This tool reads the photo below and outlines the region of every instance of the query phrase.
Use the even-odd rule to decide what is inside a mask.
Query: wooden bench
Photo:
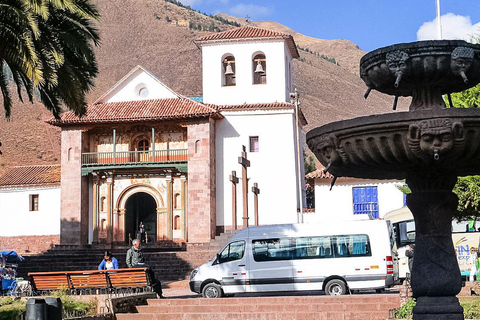
[[[103,270],[69,271],[47,272],[33,272],[28,274],[33,291],[37,293],[58,290],[65,290],[69,293],[92,293],[104,291],[109,293],[122,291],[127,292],[136,289],[146,289],[151,290],[151,279],[147,268],[127,268],[125,269]]]

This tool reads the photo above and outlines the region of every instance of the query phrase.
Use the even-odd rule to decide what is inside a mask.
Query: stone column
[[[182,228],[181,226],[183,238],[186,241],[188,241],[187,219],[187,200],[186,202],[187,196],[187,183],[186,176],[182,175],[180,179],[181,181],[181,214]]]
[[[92,203],[93,209],[93,219],[92,223],[93,233],[93,243],[96,244],[98,243],[98,237],[100,224],[99,217],[100,217],[99,212],[99,185],[100,181],[99,177],[95,174],[93,176],[93,205]]]
[[[109,176],[106,181],[107,185],[107,214],[108,212],[107,221],[107,243],[111,245],[113,238],[113,177]]]
[[[260,194],[260,190],[257,183],[254,183],[254,186],[252,187],[252,191],[254,194],[254,225],[257,226],[259,225],[258,205],[258,194]]]
[[[166,225],[167,229],[167,239],[169,240],[173,240],[173,187],[173,183],[172,176],[167,176],[167,221]]]
[[[242,156],[238,158],[238,163],[242,165],[242,183],[243,205],[243,228],[247,228],[249,225],[248,218],[249,220],[248,213],[248,186],[247,169],[250,165],[250,161],[247,158],[246,147],[242,145]]]
[[[237,190],[236,186],[239,181],[239,179],[236,175],[236,171],[232,171],[232,175],[230,175],[229,179],[232,183],[232,230],[237,230]]]
[[[412,282],[413,297],[417,298],[417,304],[413,311],[414,319],[419,320],[429,319],[448,320],[464,319],[463,314],[463,309],[460,305],[456,296],[460,291],[462,286],[461,276],[454,250],[451,234],[451,222],[458,203],[458,198],[452,191],[457,179],[455,173],[450,171],[426,170],[407,173],[406,181],[412,191],[407,197],[407,204],[415,219],[416,234],[411,284]]]

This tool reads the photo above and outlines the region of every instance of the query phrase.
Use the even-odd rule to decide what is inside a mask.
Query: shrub
[[[399,319],[412,319],[412,312],[413,308],[416,304],[416,302],[414,299],[410,299],[396,311],[398,312],[397,313],[396,318]]]
[[[478,298],[460,298],[460,304],[463,306],[465,319],[480,319],[480,299]]]

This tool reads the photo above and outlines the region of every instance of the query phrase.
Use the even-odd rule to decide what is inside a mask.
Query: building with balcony
[[[167,87],[155,76],[141,66],[135,68],[107,92],[88,107],[86,115],[79,117],[72,112],[64,112],[60,118],[47,121],[52,125],[61,127],[61,215],[60,244],[104,244],[127,243],[138,236],[140,224],[144,225],[146,243],[159,243],[163,241],[186,242],[207,242],[222,231],[248,225],[296,222],[298,209],[304,195],[302,154],[303,136],[302,128],[306,121],[297,105],[290,103],[292,59],[299,57],[296,46],[290,35],[248,26],[203,37],[196,42],[203,55],[203,102],[180,95]],[[242,167],[238,161],[245,147],[244,160],[250,163],[246,178],[241,176]],[[240,186],[244,178],[248,189],[241,190]],[[238,183],[230,178],[238,172]],[[251,188],[255,182],[257,187],[254,193]]]

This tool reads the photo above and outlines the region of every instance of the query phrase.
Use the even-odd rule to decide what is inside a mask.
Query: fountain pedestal
[[[461,276],[454,250],[451,234],[451,222],[459,200],[452,190],[457,179],[455,175],[447,171],[425,170],[408,174],[406,181],[412,191],[407,197],[407,204],[415,219],[416,235],[412,275],[411,282],[413,295],[417,300],[417,306],[413,309],[414,319],[422,320],[433,319],[463,319],[463,309],[455,296],[460,292],[462,285]]]

